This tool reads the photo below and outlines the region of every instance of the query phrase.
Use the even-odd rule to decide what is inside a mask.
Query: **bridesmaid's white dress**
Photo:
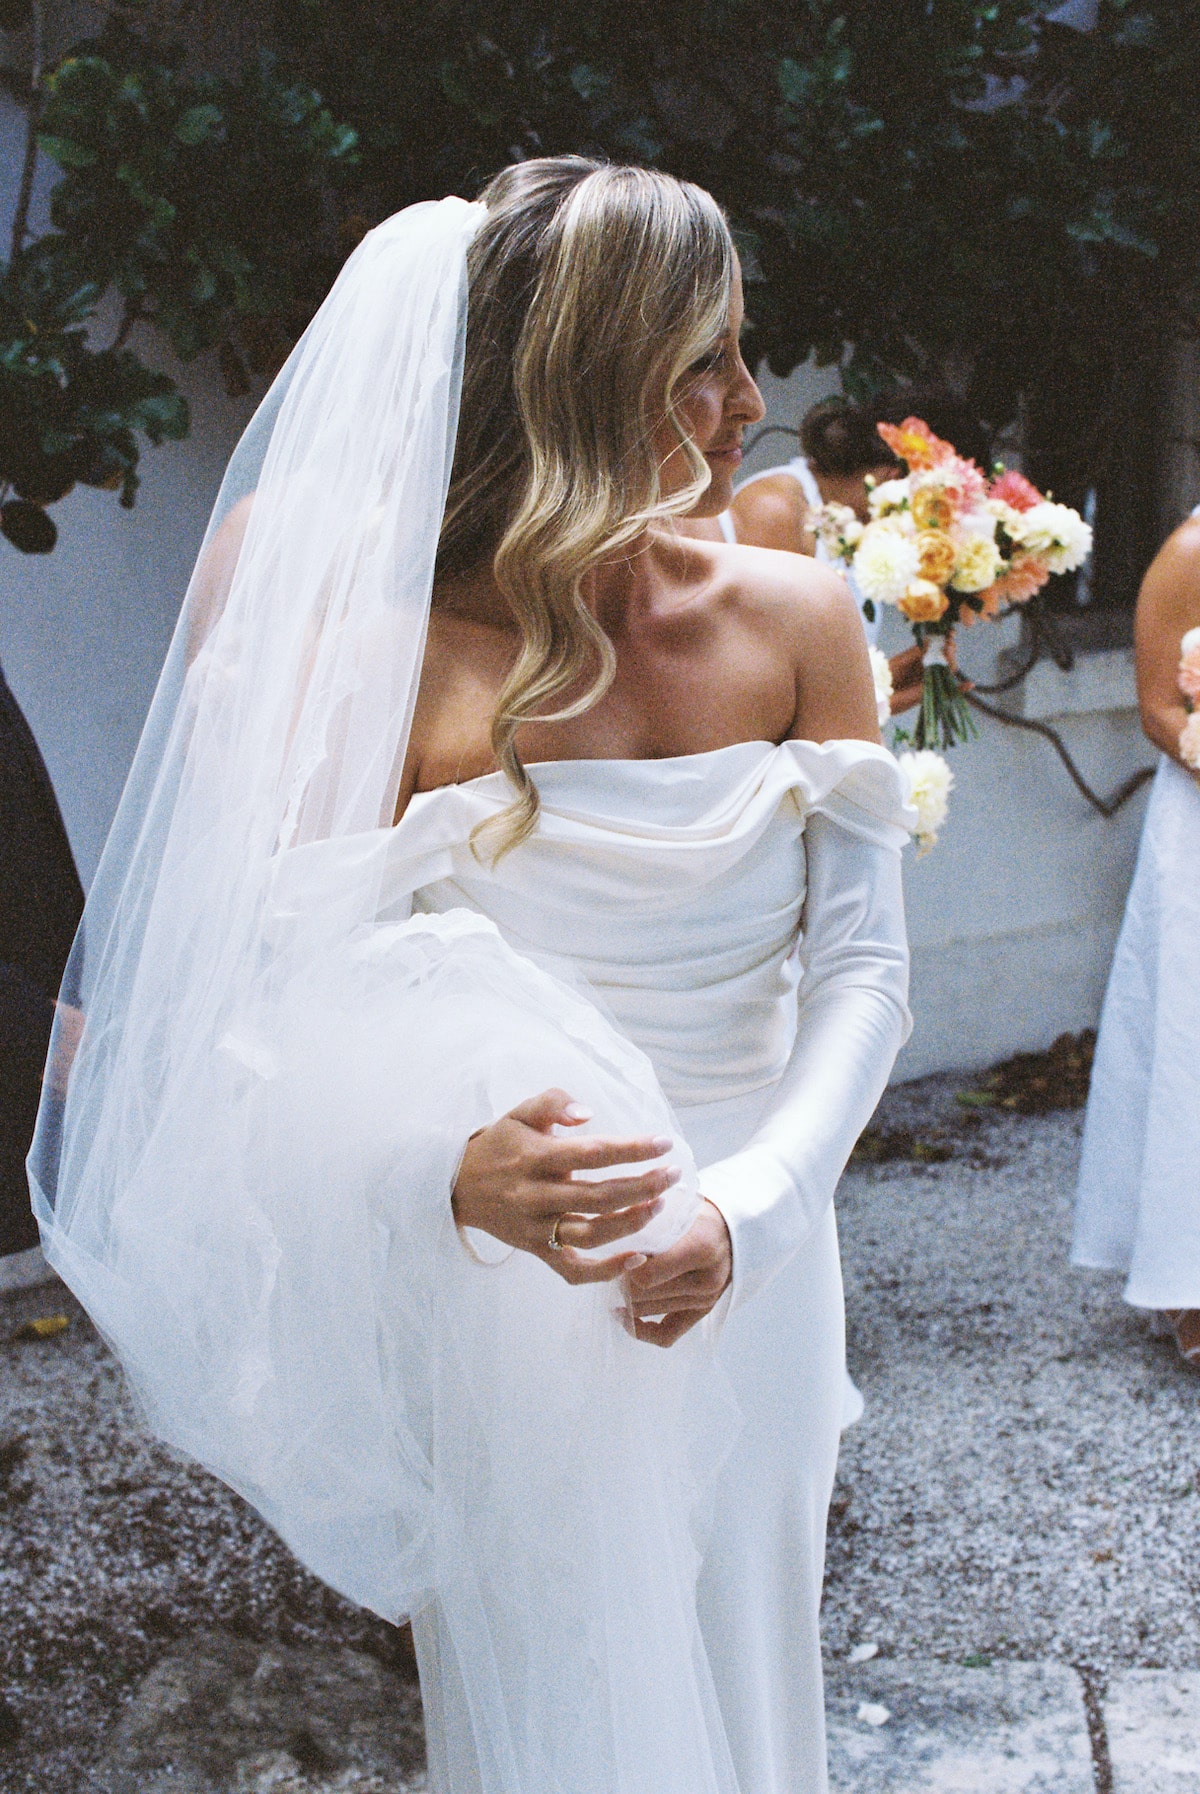
[[[557,761],[533,767],[543,807],[538,834],[492,868],[469,851],[470,830],[508,803],[510,790],[500,774],[417,795],[396,832],[391,875],[411,891],[416,911],[473,910],[492,920],[515,950],[586,990],[649,1057],[701,1167],[738,1150],[753,1133],[788,1059],[796,1028],[801,920],[806,888],[805,825],[812,810],[833,808],[866,838],[896,839],[895,769],[881,750],[859,744],[745,743],[706,754],[656,761]],[[718,1359],[741,1411],[716,1488],[698,1588],[700,1627],[740,1794],[821,1794],[827,1785],[818,1620],[826,1518],[843,1416],[845,1373],[842,1287],[834,1212],[827,1204],[810,1235],[770,1281],[753,1270],[770,1252],[771,1216],[757,1216],[735,1240],[735,1286],[714,1317]],[[458,1702],[426,1703],[433,1787],[460,1786],[469,1742]],[[424,1682],[445,1686],[446,1630],[432,1608],[414,1620]],[[894,1056],[905,1024],[897,1019],[887,1052]],[[759,1288],[738,1289],[742,1265]]]
[[[1085,1126],[1072,1252],[1075,1265],[1119,1271],[1126,1276],[1125,1300],[1143,1309],[1200,1308],[1200,784],[1164,755],[1156,773],[1142,833],[1139,854],[1103,1007]]]

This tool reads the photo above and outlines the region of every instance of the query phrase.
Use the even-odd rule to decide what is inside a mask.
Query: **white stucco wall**
[[[179,377],[193,409],[189,441],[146,450],[141,468],[143,482],[134,511],[121,511],[115,494],[78,488],[52,511],[61,534],[51,556],[24,557],[0,537],[0,662],[40,744],[54,782],[84,884],[92,875],[129,765],[228,453],[249,411],[225,399],[209,360],[185,369],[172,367],[157,342],[143,346],[156,363]],[[0,220],[7,226],[19,176],[24,120],[10,99],[0,96]],[[42,163],[38,189],[41,208],[54,171]]]
[[[1080,799],[1047,743],[982,719],[980,739],[952,755],[957,781],[950,821],[936,850],[923,861],[908,860],[907,889],[914,954],[914,1034],[897,1067],[898,1078],[947,1067],[975,1067],[1095,1022],[1132,866],[1144,800],[1141,795],[1112,822],[1099,817]],[[125,776],[223,466],[248,409],[225,400],[208,362],[181,374],[194,411],[190,441],[146,452],[137,509],[121,512],[112,494],[78,490],[55,510],[62,541],[50,557],[23,558],[0,539],[0,659],[42,747],[57,789],[82,877],[90,879]],[[1106,792],[1151,757],[1130,707],[1128,679],[1125,699],[1114,708],[1111,689],[1093,698],[1105,707],[1066,717],[1060,726],[1092,782]],[[796,425],[808,404],[838,388],[837,370],[805,368],[787,381],[763,380],[769,421]],[[0,101],[0,218],[8,215],[19,159],[20,120],[10,101]],[[979,678],[991,678],[997,649],[1012,639],[1012,625],[973,631],[964,644],[964,664]],[[796,445],[774,436],[747,459],[747,472],[787,459]],[[1047,701],[1072,706],[1086,677],[1083,670]],[[906,639],[894,615],[888,619],[893,647]]]
[[[1048,1045],[1059,1033],[1095,1026],[1134,863],[1147,794],[1143,789],[1113,819],[1105,819],[1079,795],[1049,742],[979,716],[980,737],[949,754],[956,780],[949,821],[935,849],[922,859],[909,855],[905,880],[913,958],[913,1034],[896,1067],[898,1080],[945,1068],[980,1068],[1014,1052]],[[1058,729],[1089,783],[1106,797],[1136,768],[1153,764],[1156,756],[1142,735],[1134,708],[1128,704],[1071,715],[1041,713]],[[967,670],[990,678],[989,654],[969,643],[962,659]],[[1076,679],[1087,679],[1086,657],[1081,657]],[[1132,665],[1124,684],[1132,697]]]

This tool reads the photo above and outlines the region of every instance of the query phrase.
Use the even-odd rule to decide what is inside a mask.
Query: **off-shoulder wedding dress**
[[[420,674],[457,421],[470,246],[484,208],[453,199],[400,212],[358,245],[232,458],[68,970],[30,1170],[45,1251],[116,1351],[152,1430],[243,1493],[313,1572],[386,1619],[415,1618],[436,1794],[820,1794],[825,1780],[817,1622],[824,1522],[844,1393],[842,1313],[832,1196],[843,1166],[884,1085],[908,1022],[900,856],[907,821],[896,762],[866,742],[747,744],[656,762],[555,762],[534,769],[544,808],[535,834],[493,865],[473,852],[471,832],[512,799],[500,775],[418,795],[392,827]],[[620,1285],[570,1286],[537,1256],[458,1236],[450,1196],[469,1134],[551,1084],[567,1088],[611,1138],[669,1136],[681,1172],[646,1250],[678,1238],[706,1194],[730,1223],[734,1282],[713,1315],[665,1352],[628,1336],[613,1313]]]
[[[489,918],[517,951],[585,989],[648,1056],[701,1168],[700,1187],[724,1209],[734,1243],[734,1287],[713,1320],[717,1362],[734,1400],[715,1417],[724,1461],[710,1498],[696,1598],[700,1632],[741,1794],[815,1794],[826,1786],[818,1617],[826,1520],[845,1396],[843,1304],[832,1188],[850,1145],[878,1095],[905,1032],[903,931],[897,889],[902,816],[894,761],[868,744],[787,742],[779,746],[752,742],[691,756],[650,761],[561,761],[533,767],[543,807],[537,836],[490,869],[469,851],[470,830],[509,803],[508,783],[498,774],[415,796],[395,836],[392,894],[410,886],[415,911],[471,910]],[[813,1096],[811,1188],[772,1200],[734,1155],[755,1136],[794,1048],[798,1015],[813,1028],[807,1074]],[[445,1763],[469,1753],[464,1702],[428,1715],[434,1786],[450,1785]],[[415,1626],[423,1667],[439,1655],[439,1615],[427,1609]],[[639,1774],[620,1791],[652,1794]],[[707,1380],[696,1395],[702,1409],[715,1393]],[[810,953],[801,929],[807,891]],[[866,1021],[866,1053],[851,1044]],[[730,1160],[708,1181],[702,1167]]]

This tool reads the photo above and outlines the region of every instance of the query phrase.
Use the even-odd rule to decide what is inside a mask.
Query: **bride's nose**
[[[739,351],[737,361],[738,373],[727,394],[725,408],[726,416],[744,425],[758,423],[765,415],[765,405],[758,387]]]

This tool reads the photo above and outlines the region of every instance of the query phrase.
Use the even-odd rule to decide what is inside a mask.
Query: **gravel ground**
[[[1121,1302],[1113,1281],[1069,1270],[1064,1248],[1080,1128],[1078,1111],[1030,1118],[962,1110],[952,1080],[932,1079],[888,1093],[876,1125],[917,1157],[858,1164],[849,1172],[840,1202],[853,1370],[868,1401],[866,1416],[846,1437],[830,1542],[825,1634],[835,1658],[867,1641],[900,1658],[1054,1660],[1079,1665],[1101,1680],[1115,1666],[1194,1668],[1200,1665],[1200,1384]],[[7,1794],[77,1794],[144,1672],[201,1630],[312,1653],[363,1652],[385,1671],[388,1688],[413,1682],[407,1636],[347,1606],[301,1571],[236,1497],[141,1438],[105,1349],[59,1286],[0,1297],[0,1785]],[[68,1330],[45,1340],[13,1337],[29,1318],[69,1312]]]
[[[79,1794],[88,1787],[100,1740],[109,1735],[140,1679],[151,1665],[195,1634],[216,1628],[243,1640],[332,1652],[348,1648],[375,1659],[388,1673],[416,1684],[409,1636],[354,1608],[307,1575],[241,1500],[206,1474],[178,1461],[142,1436],[116,1367],[81,1311],[59,1284],[0,1298],[0,1703],[0,1788],[7,1794]],[[72,1317],[67,1331],[41,1341],[12,1337],[30,1317],[60,1312]]]
[[[963,1110],[953,1099],[961,1081],[930,1079],[888,1092],[875,1126],[904,1129],[954,1155],[945,1162],[890,1162],[851,1166],[839,1199],[852,1370],[867,1400],[866,1416],[844,1438],[829,1551],[825,1623],[828,1650],[837,1657],[863,1641],[901,1658],[1060,1660],[1104,1676],[1115,1667],[1200,1667],[1200,1381],[1121,1299],[1118,1279],[1070,1268],[1066,1257],[1082,1112],[1029,1117]]]

